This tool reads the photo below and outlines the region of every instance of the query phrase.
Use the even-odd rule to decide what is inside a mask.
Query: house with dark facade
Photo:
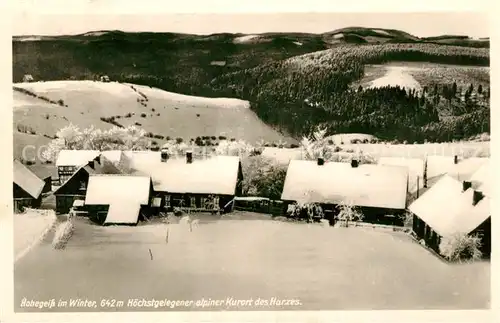
[[[409,206],[409,210],[413,215],[413,230],[417,237],[425,242],[425,245],[439,253],[439,246],[443,238],[449,237],[455,234],[465,234],[469,235],[478,234],[482,239],[482,245],[481,250],[487,258],[491,251],[491,220],[490,207],[491,199],[480,191],[473,188],[471,181],[459,181],[448,175],[444,175],[436,184],[431,187],[418,199]]]
[[[234,196],[241,195],[243,174],[239,156],[222,156],[200,157],[194,158],[192,152],[187,152],[185,156],[179,157],[172,157],[164,150],[155,155],[149,154],[134,158],[132,155],[132,164],[135,174],[152,177],[154,192],[152,207],[156,212],[165,211],[170,211],[176,208],[193,212],[226,212],[231,210]]]
[[[69,179],[77,170],[83,166],[90,164],[91,167],[93,162],[99,162],[100,151],[94,150],[61,150],[59,153],[55,164],[57,168],[58,172],[59,181],[61,185]]]
[[[407,204],[408,180],[408,171],[407,167],[366,164],[360,164],[354,158],[351,163],[337,162],[325,162],[321,157],[317,161],[303,160],[291,160],[288,167],[281,199],[285,202],[285,207],[293,202],[310,203],[317,203],[321,205],[328,220],[333,221],[338,210],[337,206],[343,204],[351,205],[358,208],[363,213],[365,220],[376,222],[388,215],[394,216],[405,211]]]
[[[152,182],[150,176],[139,176],[114,174],[92,174],[89,179],[84,205],[90,219],[97,223],[105,225],[136,225],[139,220],[149,217],[150,212],[150,205],[153,188]]]
[[[13,165],[13,200],[14,212],[17,213],[23,212],[25,207],[32,208],[36,208],[41,205],[42,193],[45,183],[32,172],[24,165],[15,159]]]
[[[56,198],[56,213],[61,214],[68,213],[76,200],[84,200],[86,195],[90,175],[97,174],[119,174],[121,173],[111,162],[107,161],[105,157],[101,157],[96,160],[93,160],[85,165],[80,167],[60,186],[53,192]]]

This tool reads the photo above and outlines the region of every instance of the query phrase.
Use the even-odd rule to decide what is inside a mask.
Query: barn
[[[321,157],[317,161],[303,160],[291,160],[287,172],[282,195],[282,199],[286,205],[298,201],[303,202],[318,203],[323,206],[326,218],[333,220],[337,210],[336,206],[345,203],[358,207],[363,213],[366,221],[378,222],[387,215],[395,215],[404,212],[407,205],[408,175],[408,169],[404,167],[367,164],[360,164],[354,159],[351,163],[335,162],[325,162]]]
[[[490,198],[473,188],[470,181],[459,181],[449,175],[445,175],[434,185],[430,188],[418,199],[411,204],[409,208],[413,215],[413,230],[419,239],[422,239],[428,247],[439,253],[439,245],[443,237],[448,237],[456,233],[471,234],[479,234],[482,238],[483,242],[482,251],[487,257],[491,251],[491,231],[490,208]],[[452,201],[452,203],[446,203],[446,201]]]
[[[194,158],[192,152],[188,152],[182,157],[169,157],[166,151],[162,151],[157,158],[138,158],[132,162],[136,174],[149,176],[153,179],[154,197],[153,206],[157,212],[164,210],[168,211],[174,208],[179,208],[184,210],[206,212],[225,212],[231,209],[234,196],[241,194],[243,174],[239,157],[235,156],[217,156]]]
[[[151,177],[145,176],[99,174],[95,174],[90,176],[84,204],[90,218],[97,223],[107,225],[113,225],[117,224],[128,225],[136,225],[141,218],[145,218],[149,216],[150,204],[150,197],[152,196],[153,188]]]
[[[99,161],[100,152],[96,150],[61,150],[58,155],[56,162],[56,166],[58,171],[59,180],[61,185],[65,182],[75,173],[77,169],[90,163]]]
[[[32,172],[24,165],[15,159],[13,165],[13,192],[14,212],[17,213],[23,212],[25,207],[36,208],[40,206],[42,197],[42,193],[45,183]]]

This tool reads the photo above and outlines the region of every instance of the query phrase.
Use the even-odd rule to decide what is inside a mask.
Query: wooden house
[[[151,197],[153,190],[152,182],[150,177],[144,176],[101,174],[94,174],[89,177],[88,187],[86,193],[84,205],[90,219],[97,223],[106,225],[113,224],[136,225],[141,218],[149,217]]]
[[[132,160],[132,167],[137,174],[148,175],[153,179],[154,197],[152,206],[158,212],[164,210],[168,211],[177,208],[190,211],[226,212],[231,210],[234,196],[241,195],[243,174],[239,157],[233,156],[215,156],[203,158],[193,158],[192,152],[188,152],[182,157],[170,157],[164,149],[156,159],[145,158]]]
[[[36,208],[40,206],[42,197],[42,193],[45,183],[40,179],[24,165],[18,161],[14,159],[13,168],[13,192],[14,212],[17,213],[23,212],[25,207]]]
[[[90,175],[95,174],[118,174],[121,172],[104,158],[98,158],[99,162],[94,160],[88,163],[84,166],[79,167],[63,184],[54,191],[54,195],[56,196],[56,213],[61,214],[68,213],[72,206],[75,200],[84,200],[86,195]]]
[[[317,161],[303,160],[291,160],[287,170],[282,196],[286,210],[288,205],[294,202],[315,203],[322,205],[327,219],[333,221],[338,210],[337,206],[341,204],[353,205],[363,212],[365,220],[377,222],[382,220],[387,215],[394,215],[404,212],[407,205],[408,177],[408,169],[404,167],[367,164],[359,164],[354,158],[351,163],[335,162],[325,162],[321,157]]]
[[[479,234],[482,238],[482,245],[481,250],[487,258],[491,251],[491,227],[490,204],[491,199],[472,187],[471,181],[459,181],[446,174],[434,185],[430,188],[418,199],[411,204],[409,208],[413,215],[413,230],[419,239],[422,239],[428,247],[439,253],[439,246],[443,237],[448,237],[458,233],[465,234]]]
[[[90,163],[90,167],[93,162],[98,162],[99,160],[100,152],[96,150],[61,150],[58,155],[56,162],[56,166],[58,171],[59,180],[61,185],[65,182],[80,168]]]

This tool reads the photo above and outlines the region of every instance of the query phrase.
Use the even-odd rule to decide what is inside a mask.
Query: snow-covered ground
[[[55,212],[51,210],[33,210],[29,209],[24,213],[14,215],[14,261],[17,261],[29,252],[45,235],[52,227],[56,220]]]
[[[245,43],[250,41],[253,40],[259,36],[257,35],[247,35],[239,37],[238,37],[234,39],[234,42],[237,43]]]
[[[369,87],[372,88],[379,88],[387,86],[398,86],[403,87],[406,89],[415,89],[420,92],[421,87],[418,81],[411,75],[407,71],[407,67],[399,66],[386,66],[386,74],[382,77],[379,78],[372,81]]]
[[[373,29],[373,31],[379,34],[388,35],[390,34],[387,32],[387,31],[379,29]]]
[[[248,101],[231,98],[212,98],[192,96],[169,92],[155,88],[133,84],[113,82],[102,82],[87,80],[79,81],[67,80],[61,81],[36,82],[22,83],[16,83],[14,86],[32,91],[36,93],[46,94],[55,93],[65,93],[65,96],[72,92],[79,93],[90,93],[95,92],[95,95],[102,93],[115,96],[121,99],[130,99],[134,101],[140,96],[130,87],[133,86],[148,97],[148,99],[157,99],[179,103],[188,104],[198,104],[215,105],[222,108],[249,108],[250,105]],[[17,105],[22,105],[24,102],[17,102]]]
[[[137,89],[143,93],[149,98],[150,96],[156,99],[161,99],[165,100],[174,101],[178,103],[216,105],[222,108],[249,108],[250,106],[249,102],[245,100],[238,99],[232,98],[213,98],[193,96],[185,95],[172,92],[168,92],[157,88],[150,88],[150,87],[124,83],[126,85],[133,85]]]

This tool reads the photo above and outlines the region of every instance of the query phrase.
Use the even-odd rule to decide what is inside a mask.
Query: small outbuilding
[[[27,167],[17,160],[14,160],[13,165],[13,192],[14,212],[19,213],[23,212],[25,207],[32,208],[36,208],[41,205],[42,195],[45,183],[32,172]]]
[[[90,219],[100,224],[109,225],[115,224],[130,225],[136,225],[140,219],[148,217],[149,213],[150,200],[153,190],[151,178],[146,176],[118,175],[90,175],[87,192],[85,198],[85,208],[88,213]]]
[[[75,200],[84,200],[86,195],[90,175],[99,174],[121,174],[120,170],[104,157],[89,162],[84,166],[79,167],[63,184],[54,191],[54,195],[56,196],[56,213],[60,214],[64,214],[69,212]]]

